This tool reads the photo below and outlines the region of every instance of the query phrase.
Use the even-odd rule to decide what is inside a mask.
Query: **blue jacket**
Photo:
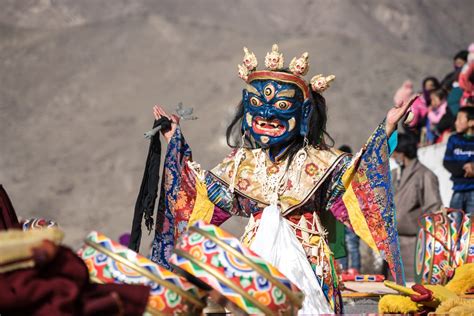
[[[474,190],[474,178],[468,178],[464,177],[463,165],[469,162],[474,162],[474,136],[469,136],[461,134],[455,134],[449,137],[443,163],[444,167],[452,174],[453,188],[454,191],[469,191]]]

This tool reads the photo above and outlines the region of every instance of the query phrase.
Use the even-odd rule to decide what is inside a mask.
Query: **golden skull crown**
[[[265,59],[265,64],[266,70],[257,71],[258,62],[254,53],[249,51],[247,47],[243,47],[244,53],[243,63],[238,65],[238,74],[240,78],[249,83],[254,80],[271,79],[294,83],[301,88],[306,98],[310,96],[309,86],[315,92],[321,93],[328,89],[331,83],[335,79],[334,75],[325,76],[321,74],[316,75],[312,77],[308,84],[303,77],[309,72],[309,55],[306,51],[298,58],[294,57],[290,63],[288,69],[284,69],[284,58],[277,44],[273,44],[271,52],[267,52]]]

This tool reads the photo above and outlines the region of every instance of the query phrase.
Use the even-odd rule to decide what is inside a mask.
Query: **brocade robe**
[[[168,261],[175,240],[191,224],[200,219],[212,224],[219,225],[233,215],[250,217],[249,223],[242,238],[243,244],[250,245],[259,225],[259,219],[264,208],[270,204],[264,183],[258,177],[263,172],[268,176],[279,173],[281,168],[286,168],[291,175],[285,178],[278,197],[281,214],[288,220],[301,244],[314,271],[332,308],[337,312],[341,312],[334,259],[345,254],[338,254],[343,236],[336,234],[337,226],[336,220],[349,227],[388,262],[392,275],[398,283],[404,284],[403,266],[401,261],[390,175],[388,140],[383,123],[378,126],[365,145],[354,157],[333,149],[323,150],[308,146],[306,159],[298,164],[296,157],[288,167],[286,160],[273,162],[259,149],[243,149],[243,158],[236,157],[240,150],[235,150],[211,171],[205,171],[192,161],[191,151],[178,127],[168,145],[163,178],[164,184],[161,196],[155,237],[152,248],[151,260],[170,269]]]

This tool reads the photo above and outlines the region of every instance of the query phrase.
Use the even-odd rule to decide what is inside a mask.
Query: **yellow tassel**
[[[433,285],[425,284],[424,287],[433,292],[434,300],[441,302],[445,301],[449,299],[456,298],[458,297],[455,293],[451,291],[444,286],[440,285]]]
[[[446,286],[446,288],[459,295],[464,295],[470,288],[474,288],[474,263],[469,263],[460,266],[456,268],[454,276],[452,280],[450,280]]]
[[[189,222],[188,223],[188,227],[191,226],[198,221],[202,220],[207,223],[210,223],[213,215],[214,209],[214,204],[208,199],[208,195],[206,185],[198,179],[196,177],[196,198],[193,210],[190,216]]]
[[[414,302],[408,297],[397,295],[384,295],[380,300],[378,306],[378,314],[391,314],[398,313],[402,314],[413,313],[418,312],[421,306]]]
[[[457,297],[457,296],[442,286],[438,285],[422,285],[433,292],[433,301],[419,302],[420,306],[421,305],[433,308],[435,308],[444,300],[450,298]],[[391,281],[384,281],[384,285],[394,290],[395,290],[404,295],[420,295],[411,288],[399,285]]]
[[[403,311],[400,307],[406,304],[405,308],[413,308],[408,306],[409,302],[415,303],[419,308],[423,305],[430,307],[437,308],[435,312],[441,314],[446,313],[460,315],[474,315],[474,300],[470,300],[459,298],[458,295],[462,295],[469,289],[474,287],[474,264],[466,264],[456,269],[454,278],[445,286],[424,284],[424,287],[433,292],[433,300],[430,302],[420,302],[419,304],[412,302],[409,297],[403,297],[408,300],[395,299],[395,295],[388,295],[383,297],[379,303],[379,313],[405,313],[408,311]],[[393,289],[405,295],[419,294],[409,288],[398,285],[393,282],[385,281],[384,284],[388,287]]]
[[[474,300],[463,299],[459,298],[453,298],[448,300],[447,300],[440,305],[436,310],[436,313],[443,314],[441,313],[446,313],[458,315],[474,315]]]
[[[386,280],[385,282],[384,280],[384,285],[396,291],[402,293],[400,294],[408,295],[419,294],[410,288],[400,285],[399,285],[394,282]]]

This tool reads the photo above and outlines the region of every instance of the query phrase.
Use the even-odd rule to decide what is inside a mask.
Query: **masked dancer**
[[[252,247],[266,211],[278,210],[278,214],[291,229],[305,255],[317,288],[308,293],[306,281],[288,277],[305,292],[306,297],[320,297],[318,306],[304,302],[303,309],[315,313],[340,313],[342,307],[334,265],[334,257],[343,256],[344,223],[387,261],[392,275],[398,283],[404,283],[403,267],[401,262],[390,176],[389,161],[390,150],[389,141],[399,121],[406,115],[415,98],[392,107],[383,121],[375,129],[363,148],[353,156],[331,148],[326,130],[327,115],[326,102],[322,95],[336,76],[315,75],[308,83],[304,78],[309,69],[308,52],[292,59],[287,68],[276,43],[265,57],[265,69],[257,71],[257,58],[245,47],[243,63],[238,66],[239,75],[245,83],[235,116],[227,130],[227,142],[234,149],[221,163],[207,172],[192,160],[191,150],[184,138],[176,116],[168,116],[160,106],[154,106],[155,119],[167,117],[172,121],[171,129],[163,132],[168,144],[165,162],[161,204],[157,220],[156,234],[152,249],[152,260],[169,268],[168,259],[176,239],[188,226],[200,220],[219,226],[233,215],[250,217],[242,240],[245,245]],[[289,250],[281,247],[281,257]],[[270,245],[278,250],[278,245]]]

